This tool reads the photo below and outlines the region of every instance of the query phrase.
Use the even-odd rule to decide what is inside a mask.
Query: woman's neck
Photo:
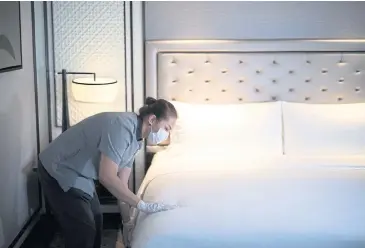
[[[146,121],[147,120],[143,120],[142,125],[142,137],[143,139],[147,138],[150,132],[151,127],[150,126]]]

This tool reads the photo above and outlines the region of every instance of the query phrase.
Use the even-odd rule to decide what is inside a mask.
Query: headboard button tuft
[[[277,98],[276,96],[272,96],[271,98],[274,102],[275,100],[276,102]]]
[[[342,66],[346,65],[346,62],[342,59],[338,62],[338,66]]]
[[[330,53],[322,52],[315,50],[307,53],[307,48],[300,52],[286,52],[264,53],[258,51],[250,53],[239,51],[226,52],[217,47],[218,50],[209,51],[206,46],[202,51],[190,52],[184,52],[178,47],[177,51],[158,51],[157,60],[149,66],[157,67],[149,71],[157,75],[152,75],[153,82],[151,87],[156,87],[158,95],[166,95],[167,99],[180,100],[181,97],[185,97],[185,101],[196,101],[208,104],[225,102],[240,104],[248,102],[257,102],[277,100],[310,103],[330,103],[341,104],[351,102],[365,102],[365,89],[363,75],[365,75],[365,68],[361,63],[365,58],[365,54],[361,52],[351,52],[336,50]],[[346,65],[340,67],[341,63]],[[299,83],[297,87],[294,82]],[[232,48],[227,47],[228,51]]]

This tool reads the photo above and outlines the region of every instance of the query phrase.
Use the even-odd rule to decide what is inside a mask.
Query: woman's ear
[[[147,121],[148,119],[148,124],[151,125],[156,121],[156,116],[152,114],[150,116],[149,114]]]

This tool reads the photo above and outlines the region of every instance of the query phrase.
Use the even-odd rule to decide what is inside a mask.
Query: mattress
[[[148,215],[135,211],[133,214],[136,221],[131,240],[131,248],[194,247],[226,247],[274,248],[299,247],[326,247],[365,247],[365,157],[279,157],[253,157],[245,156],[234,148],[222,150],[214,146],[204,152],[198,151],[191,148],[173,147],[157,154],[138,193],[147,201],[162,201],[181,206],[175,210]]]

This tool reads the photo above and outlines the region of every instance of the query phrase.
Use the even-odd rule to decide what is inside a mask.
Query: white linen
[[[343,104],[313,104],[293,103],[283,102],[284,149],[285,154],[295,156],[338,156],[361,155],[365,155],[365,103]]]
[[[218,149],[214,148],[200,152],[184,153],[184,149],[173,147],[157,154],[140,190],[145,200],[162,201],[183,206],[178,209],[151,215],[139,214],[132,238],[132,248],[193,247],[227,248],[248,247],[252,248],[261,247],[269,248],[274,247],[324,248],[343,247],[350,248],[365,247],[365,156],[345,157],[334,159],[324,157],[320,158],[302,157],[250,157],[246,159],[234,150],[229,148],[217,153]],[[209,153],[215,149],[216,154]]]
[[[173,101],[172,103],[177,110],[179,117],[177,121],[176,126],[172,132],[170,141],[173,145],[177,144],[182,145],[196,145],[202,147],[208,144],[222,145],[225,144],[234,144],[238,145],[247,153],[271,155],[278,155],[283,153],[282,148],[282,135],[281,102],[235,104],[226,104],[222,105],[214,104],[192,104]]]

